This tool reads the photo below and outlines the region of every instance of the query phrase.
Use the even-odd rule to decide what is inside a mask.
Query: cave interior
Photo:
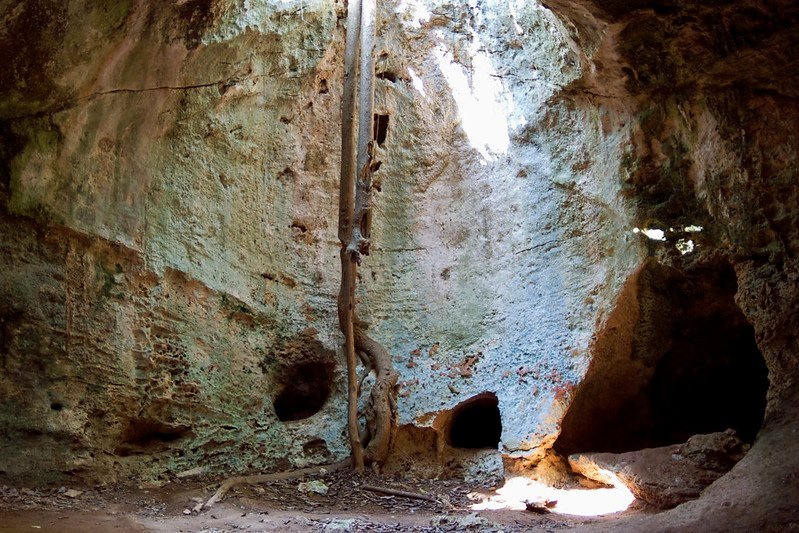
[[[583,531],[789,531],[799,523],[799,3],[791,0],[474,0],[156,1],[0,0],[0,426],[0,530],[101,531],[527,531],[565,528]],[[347,108],[349,86],[361,100]]]

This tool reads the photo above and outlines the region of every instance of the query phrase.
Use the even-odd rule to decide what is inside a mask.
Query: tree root
[[[371,485],[362,485],[361,489],[374,492],[395,496],[428,501],[436,503],[439,503],[438,499],[432,496],[419,493],[414,493]]]
[[[366,379],[371,373],[372,370],[370,366],[366,366],[361,374],[358,379],[358,386],[357,388],[359,397],[363,389],[363,385]]]
[[[341,283],[338,302],[339,323],[345,340],[344,349],[347,365],[348,387],[348,433],[352,454],[352,463],[356,471],[363,472],[366,461],[376,468],[385,462],[389,454],[397,423],[396,390],[398,375],[393,369],[391,357],[387,350],[363,332],[363,325],[357,321],[355,310],[355,288],[361,257],[369,255],[372,215],[371,201],[372,189],[372,164],[376,148],[374,126],[374,87],[375,69],[374,46],[376,27],[376,0],[351,0],[349,4],[345,50],[344,83],[342,98],[342,151],[339,196],[339,230],[341,269]],[[372,385],[365,428],[359,427],[358,402],[364,381],[371,371],[375,371],[375,381]],[[355,355],[360,356],[365,370],[361,376],[357,375]],[[357,114],[358,118],[356,129],[355,78],[356,70],[359,77]],[[360,68],[356,69],[356,62],[360,62]]]
[[[238,476],[227,479],[207,502],[198,504],[193,510],[197,513],[203,509],[207,509],[223,499],[227,492],[234,487],[244,484],[255,484],[289,480],[311,474],[320,474],[322,469],[331,472],[340,470],[350,466],[352,460],[348,459],[330,464],[304,468],[291,471],[286,471],[269,474],[261,474],[246,476]]]
[[[364,333],[356,320],[355,329],[355,343],[356,349],[363,352],[369,357],[371,364],[375,371],[375,382],[372,386],[370,396],[370,404],[371,416],[367,416],[368,432],[370,440],[364,443],[364,458],[367,462],[382,465],[388,457],[396,430],[397,424],[396,389],[399,374],[394,370],[390,354],[384,347]]]

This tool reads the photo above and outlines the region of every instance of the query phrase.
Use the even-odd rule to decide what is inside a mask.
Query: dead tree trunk
[[[352,243],[360,254],[369,255],[371,220],[371,166],[374,146],[373,119],[374,97],[374,56],[373,52],[375,32],[375,0],[363,0],[361,14],[359,92],[357,166],[358,171],[355,196],[355,209],[353,225],[353,239]]]
[[[339,322],[344,334],[348,368],[348,428],[353,454],[354,467],[360,471],[365,461],[380,466],[387,458],[396,428],[396,386],[398,375],[394,370],[389,352],[366,334],[355,313],[354,290],[361,256],[369,254],[371,231],[371,215],[372,161],[374,146],[373,116],[374,98],[374,49],[376,8],[375,0],[352,0],[349,5],[347,42],[345,54],[345,84],[343,100],[342,141],[342,168],[340,193],[339,236],[341,243],[342,282],[339,298]],[[375,372],[375,381],[372,387],[366,415],[366,428],[356,444],[355,434],[360,432],[357,413],[357,402],[360,391],[355,365],[357,351],[367,367]],[[353,81],[348,67],[360,51],[357,162],[357,182],[353,168],[352,121],[354,114],[354,98],[346,84]],[[360,11],[359,47],[351,46],[358,7]]]

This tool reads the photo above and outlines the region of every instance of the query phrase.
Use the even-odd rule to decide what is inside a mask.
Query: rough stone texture
[[[293,6],[244,8],[237,3],[191,1],[182,3],[114,2],[2,2],[5,33],[0,47],[10,73],[2,95],[3,168],[2,265],[2,409],[2,469],[11,478],[44,480],[67,472],[101,480],[157,475],[207,464],[214,470],[282,468],[343,454],[345,444],[340,433],[344,412],[339,402],[328,402],[313,420],[278,423],[272,404],[293,364],[315,362],[336,364],[333,297],[337,283],[332,242],[336,164],[324,162],[335,149],[336,95],[319,90],[323,79],[338,72],[329,62],[338,55],[337,7],[325,3],[300,15]],[[342,394],[338,376],[331,394]]]
[[[241,3],[223,0],[169,4],[4,3],[0,16],[9,23],[3,46],[13,82],[2,90],[8,263],[4,287],[5,428],[16,437],[7,441],[7,474],[84,472],[88,475],[154,475],[210,463],[214,469],[263,468],[285,460],[295,465],[344,452],[341,372],[321,413],[307,422],[278,423],[270,403],[280,391],[281,369],[295,357],[314,360],[338,345],[334,301],[337,280],[335,214],[343,6],[329,2]],[[564,24],[540,4],[520,2],[510,13],[495,6],[442,2],[382,2],[378,50],[377,112],[390,116],[385,142],[379,149],[374,252],[364,265],[361,316],[393,354],[401,375],[400,423],[430,426],[436,415],[479,393],[496,392],[503,418],[502,451],[535,454],[551,445],[571,392],[585,371],[593,325],[645,248],[629,233],[615,179],[624,149],[621,143],[604,143],[598,113],[553,96],[585,68]],[[23,436],[30,441],[23,460],[12,450]],[[38,23],[28,31],[13,26],[36,15]],[[59,369],[43,375],[30,359]],[[39,293],[47,288],[51,304],[43,309]],[[82,394],[83,387],[100,388],[103,394]]]
[[[769,450],[795,446],[799,299],[797,154],[799,143],[797,6],[788,0],[707,2],[553,0],[534,2],[381,1],[378,58],[377,112],[390,115],[376,180],[374,251],[362,268],[361,313],[376,338],[389,348],[401,373],[400,423],[431,427],[437,416],[478,393],[495,392],[503,418],[502,452],[540,457],[555,439],[566,411],[622,298],[647,258],[688,273],[720,260],[731,264],[737,278],[735,300],[753,329],[770,374],[765,424],[749,455],[681,515],[688,525],[718,511],[726,489],[742,504],[722,512],[738,517],[773,487],[799,494],[799,477],[781,477]],[[0,183],[2,199],[0,318],[2,469],[11,478],[39,481],[70,472],[94,479],[156,476],[208,464],[215,470],[281,467],[343,455],[343,382],[338,371],[323,410],[305,421],[280,423],[271,404],[293,362],[329,361],[339,340],[334,312],[337,280],[336,189],[343,5],[335,1],[55,2],[0,0],[0,50],[5,84],[0,90]],[[666,241],[651,241],[632,227],[665,229]],[[790,516],[791,503],[772,498],[775,520]],[[681,256],[680,240],[694,240],[695,251]],[[792,453],[784,471],[799,471]],[[705,228],[697,235],[683,230],[691,224]],[[746,478],[750,492],[731,486]]]
[[[400,426],[397,433],[394,452],[384,467],[383,473],[388,476],[402,476],[412,472],[414,476],[431,479],[454,478],[479,483],[485,486],[502,486],[506,472],[502,454],[496,449],[473,449],[455,448],[446,443],[441,432],[429,427],[419,427],[412,425]]]
[[[546,2],[574,25],[577,33],[592,38],[598,34],[605,38],[595,57],[603,63],[586,82],[592,92],[605,95],[600,104],[616,107],[621,100],[631,107],[626,119],[636,122],[633,157],[627,159],[628,193],[639,199],[636,225],[666,229],[694,223],[705,227],[695,253],[680,256],[673,246],[685,235],[670,235],[664,244],[651,243],[650,254],[685,271],[721,255],[734,264],[737,280],[736,301],[755,330],[758,346],[768,366],[770,383],[764,424],[747,456],[703,493],[702,498],[656,517],[642,518],[625,525],[630,531],[653,530],[725,531],[730,529],[779,530],[797,522],[799,479],[791,473],[799,470],[795,449],[799,414],[796,409],[798,290],[799,265],[796,260],[798,206],[796,177],[799,80],[796,39],[799,16],[795,3],[734,1],[722,3],[676,2]]]
[[[684,444],[616,454],[607,453],[585,454],[576,454],[569,457],[569,464],[573,471],[595,481],[612,485],[624,484],[639,499],[660,508],[671,508],[698,497],[703,490],[731,469],[745,454],[749,447],[736,436],[734,431],[730,430],[726,432],[694,436]]]
[[[407,80],[381,86],[376,112],[387,112],[391,118],[387,139],[379,154],[382,165],[376,176],[381,181],[374,232],[377,248],[362,272],[368,283],[362,304],[379,339],[392,348],[401,377],[400,422],[431,425],[436,414],[484,392],[496,392],[503,419],[502,451],[531,454],[551,443],[572,389],[586,369],[586,352],[599,307],[586,301],[611,295],[642,251],[641,243],[625,234],[624,220],[609,205],[624,209],[624,202],[608,181],[623,149],[612,144],[589,156],[583,146],[599,146],[599,125],[590,112],[571,109],[567,102],[548,102],[559,88],[580,75],[580,64],[565,29],[552,13],[533,3],[520,3],[512,13],[489,6],[441,2],[385,3],[378,56],[388,54],[377,66]],[[610,247],[619,253],[602,255]]]

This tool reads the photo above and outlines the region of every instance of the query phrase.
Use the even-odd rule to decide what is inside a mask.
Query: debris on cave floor
[[[159,488],[141,489],[105,486],[97,488],[76,487],[32,490],[4,487],[0,493],[0,532],[26,530],[81,532],[99,530],[130,532],[155,531],[215,532],[242,531],[387,531],[430,532],[469,531],[524,531],[543,529],[570,529],[622,519],[638,511],[600,517],[584,517],[537,513],[509,509],[475,510],[475,503],[494,494],[493,488],[456,480],[436,480],[381,476],[370,474],[358,475],[346,470],[290,480],[234,487],[221,502],[210,509],[199,513],[192,511],[198,502],[206,501],[219,484],[178,479]],[[74,499],[64,495],[70,488],[83,493]],[[378,492],[373,488],[382,488],[397,494]]]

